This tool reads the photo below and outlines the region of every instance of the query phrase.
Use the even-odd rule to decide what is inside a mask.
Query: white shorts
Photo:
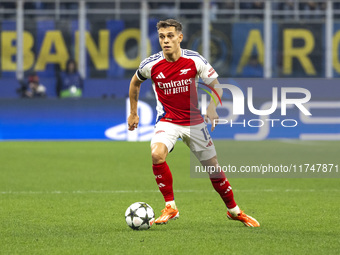
[[[211,138],[206,125],[204,122],[200,124],[192,126],[183,126],[167,122],[159,121],[155,126],[153,137],[151,141],[151,145],[155,143],[161,143],[165,144],[168,149],[170,153],[178,139],[180,137],[183,141],[190,149],[200,161],[211,159],[212,157],[216,156],[216,152],[214,144]]]

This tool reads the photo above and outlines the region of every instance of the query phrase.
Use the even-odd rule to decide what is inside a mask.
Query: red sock
[[[172,201],[174,200],[173,185],[173,181],[171,172],[166,162],[164,162],[160,164],[153,164],[152,169],[153,167],[153,172],[155,176],[157,184],[159,188],[159,189],[163,195],[165,200],[165,202]]]
[[[218,175],[210,176],[210,179],[215,190],[219,193],[225,204],[229,209],[236,207],[237,205],[234,199],[233,192],[229,182],[226,177],[223,171],[222,173],[218,173]]]

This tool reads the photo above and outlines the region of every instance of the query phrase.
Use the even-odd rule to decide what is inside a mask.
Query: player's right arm
[[[129,92],[130,108],[130,114],[128,118],[128,130],[132,131],[133,130],[138,127],[139,119],[138,113],[137,110],[137,106],[140,89],[140,88],[142,81],[140,81],[137,77],[135,73],[130,82]]]
[[[157,53],[142,61],[139,67],[134,75],[131,80],[130,85],[129,91],[130,107],[130,114],[128,118],[128,130],[132,131],[133,130],[138,127],[139,119],[138,113],[137,110],[137,105],[140,89],[141,83],[145,81],[146,80],[151,78],[151,69],[156,60],[160,60],[161,58],[161,54]]]

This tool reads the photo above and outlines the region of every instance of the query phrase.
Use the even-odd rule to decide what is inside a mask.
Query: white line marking
[[[282,143],[293,144],[305,146],[318,146],[329,145],[329,143],[322,141],[318,141],[312,140],[314,141],[306,140],[290,139],[279,139],[281,140],[277,140]]]

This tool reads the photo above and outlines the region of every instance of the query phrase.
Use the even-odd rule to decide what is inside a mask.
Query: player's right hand
[[[139,116],[136,114],[130,114],[128,118],[128,130],[132,131],[138,127],[139,121]]]

